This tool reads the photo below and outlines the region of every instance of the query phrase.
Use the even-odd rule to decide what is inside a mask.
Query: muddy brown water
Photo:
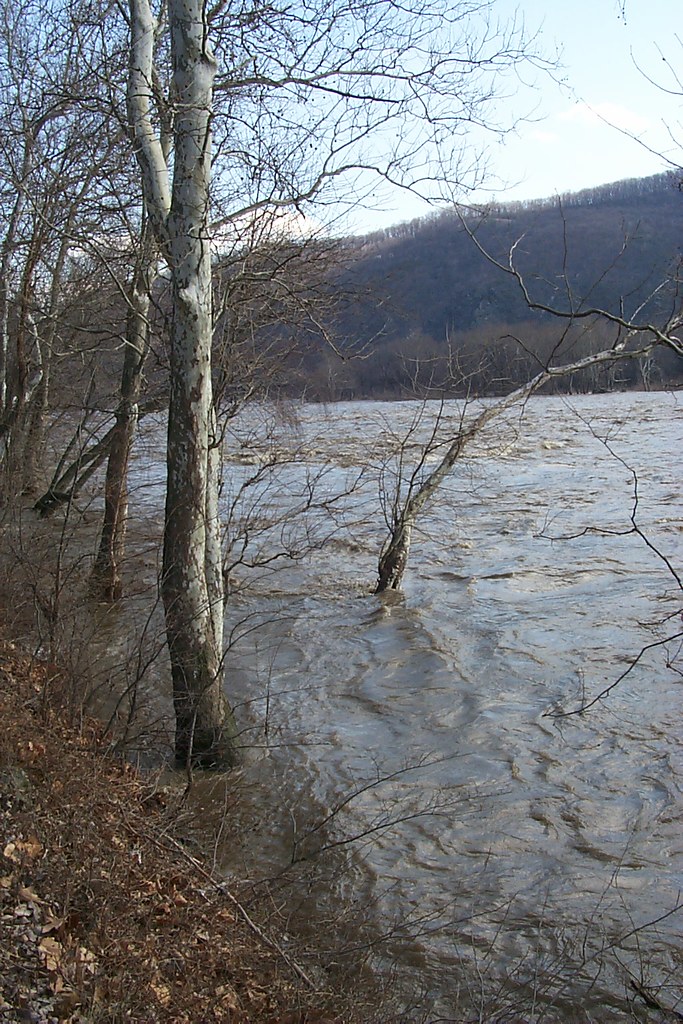
[[[411,434],[405,466],[409,473],[440,409],[408,402],[301,406],[294,421],[272,423],[268,408],[250,408],[229,430],[223,503],[236,522],[248,520],[253,541],[231,577],[226,675],[248,752],[244,776],[254,797],[254,818],[272,822],[241,849],[214,851],[224,868],[257,877],[275,873],[295,855],[357,835],[346,850],[356,882],[378,930],[389,936],[373,958],[377,970],[397,969],[419,994],[419,1010],[432,1020],[463,1015],[485,1019],[488,1004],[517,1007],[528,1019],[621,1021],[646,1011],[632,984],[645,984],[664,1008],[683,1010],[683,911],[677,912],[683,888],[682,643],[658,643],[681,630],[681,590],[661,555],[682,572],[683,395],[651,393],[535,399],[483,436],[453,473],[416,532],[403,595],[371,596],[382,530],[381,496],[390,493],[396,438]],[[163,429],[147,425],[132,488],[134,509],[158,515],[163,477]],[[613,693],[585,714],[565,717],[614,681],[649,646]],[[454,401],[439,412],[444,437],[457,421],[462,407]],[[342,803],[329,825],[305,834]],[[273,471],[263,469],[275,452],[281,464]]]

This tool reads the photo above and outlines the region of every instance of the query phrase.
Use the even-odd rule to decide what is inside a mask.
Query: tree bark
[[[32,163],[34,138],[29,132],[24,141],[23,161],[20,182],[7,226],[0,253],[0,419],[4,419],[8,412],[8,378],[9,332],[10,280],[12,264],[17,241],[18,229],[25,202],[23,182],[27,178]]]
[[[162,142],[155,133],[150,113],[152,99],[154,23],[147,0],[131,0],[132,30],[129,106],[150,217],[168,263],[172,282],[173,310],[167,456],[168,471],[161,587],[171,664],[176,722],[176,758],[179,763],[207,767],[224,767],[237,763],[236,725],[222,689],[223,599],[218,502],[220,459],[212,395],[211,354],[213,332],[210,238],[208,228],[211,163],[211,123],[215,61],[208,42],[208,27],[203,0],[169,0],[168,11],[171,39],[175,111],[173,174],[172,190],[168,186],[168,167]]]
[[[173,286],[173,310],[167,463],[168,471],[165,524],[162,589],[172,667],[176,721],[176,757],[205,767],[235,762],[234,725],[222,689],[223,598],[218,511],[220,461],[212,395],[211,352],[213,335],[211,250],[208,229],[211,162],[210,122],[215,61],[208,44],[202,0],[172,0],[169,6],[177,110],[172,201],[168,234]]]
[[[382,550],[378,565],[378,578],[374,593],[381,593],[389,589],[398,590],[401,586],[409,556],[413,525],[402,515],[393,528],[388,542]]]
[[[111,436],[105,483],[105,508],[98,552],[93,569],[91,583],[96,594],[105,601],[117,601],[124,595],[121,569],[125,548],[125,537],[128,514],[128,468],[139,416],[139,403],[142,381],[142,372],[148,348],[149,330],[148,320],[152,285],[156,272],[147,229],[143,228],[139,262],[129,294],[124,355],[119,403],[115,414],[116,420]]]
[[[79,200],[85,193],[91,176],[83,184],[79,195],[69,210],[52,275],[49,304],[44,323],[35,333],[36,358],[40,369],[40,378],[33,397],[28,415],[24,447],[23,488],[24,494],[33,494],[38,490],[44,455],[46,426],[49,410],[52,358],[53,350],[58,328],[58,311],[62,292],[64,271],[72,239],[71,234]]]

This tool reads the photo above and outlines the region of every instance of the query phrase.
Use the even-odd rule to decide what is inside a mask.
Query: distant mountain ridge
[[[510,334],[528,333],[533,365],[557,344],[558,333],[566,326],[548,315],[531,313],[516,281],[481,255],[468,230],[491,256],[506,266],[514,245],[514,258],[534,299],[563,309],[605,308],[632,317],[660,322],[680,306],[679,281],[683,235],[683,172],[670,171],[642,179],[627,179],[551,199],[490,205],[486,209],[461,207],[349,241],[354,253],[353,267],[345,273],[343,284],[358,296],[337,326],[346,347],[357,347],[362,339],[373,338],[374,353],[354,369],[352,363],[338,368],[337,383],[350,396],[393,394],[411,385],[411,363],[432,364],[448,350],[458,358],[465,378],[475,374],[477,361],[490,364],[477,384],[490,393],[502,374],[511,372],[512,353],[507,351],[504,360],[495,357],[495,346],[510,349]],[[604,343],[604,326],[596,325],[590,342],[583,324],[581,345]],[[665,357],[657,372],[662,379],[682,371]],[[528,371],[522,359],[513,378]]]
[[[678,189],[676,175],[668,173],[645,179],[631,179],[551,200],[493,206],[477,212],[464,208],[393,228],[383,238],[375,235],[365,241],[366,256],[359,266],[361,279],[385,284],[396,311],[396,330],[403,323],[420,321],[436,339],[447,330],[462,330],[494,317],[502,322],[528,319],[528,311],[517,285],[479,255],[461,224],[460,212],[486,250],[506,264],[511,246],[516,243],[515,257],[530,283],[537,283],[537,298],[562,301],[568,281],[577,304],[590,297],[590,304],[617,309],[626,298],[627,314],[632,313],[676,266],[683,244],[683,193]]]

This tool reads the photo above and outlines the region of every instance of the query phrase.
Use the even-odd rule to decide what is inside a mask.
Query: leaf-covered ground
[[[95,722],[67,720],[60,706],[61,678],[59,672],[24,655],[9,642],[0,642],[0,1022],[89,1022],[245,1022],[295,1024],[340,1020],[345,1016],[323,985],[307,983],[277,939],[256,923],[230,890],[190,853],[177,831],[175,798],[122,761],[107,754],[107,738]]]

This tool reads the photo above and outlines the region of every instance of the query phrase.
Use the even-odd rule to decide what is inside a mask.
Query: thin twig
[[[173,837],[166,835],[164,841],[171,844],[174,850],[182,855],[194,868],[214,889],[227,898],[252,933],[267,947],[278,954],[292,971],[298,977],[312,990],[316,991],[318,987],[301,966],[295,962],[287,952],[255,923],[237,897],[230,891],[225,882],[216,880],[209,871],[178,842]],[[147,837],[156,845],[163,849],[165,844],[151,835]]]

